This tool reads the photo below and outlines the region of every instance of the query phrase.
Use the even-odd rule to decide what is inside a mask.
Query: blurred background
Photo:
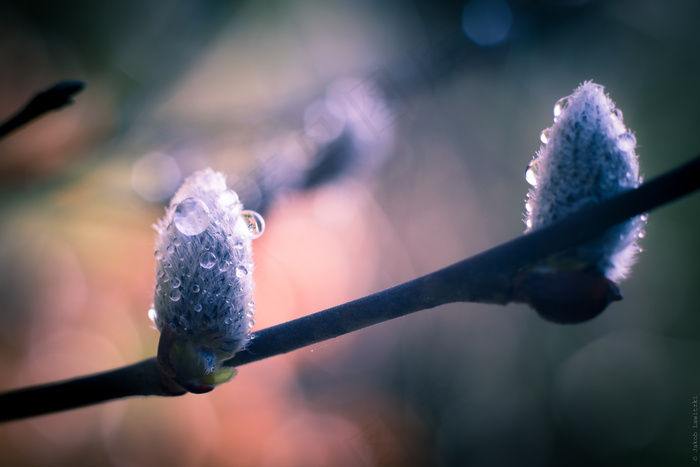
[[[177,0],[112,2],[27,0],[0,2],[0,120],[9,117],[36,92],[66,78],[88,83],[72,107],[48,115],[0,142],[0,391],[106,370],[154,356],[159,335],[147,317],[154,287],[153,225],[184,176],[207,166],[224,172],[247,206],[265,214],[266,233],[255,242],[257,330],[354,299],[438,269],[522,234],[526,167],[539,146],[540,131],[552,124],[552,105],[588,78],[604,85],[638,139],[641,169],[647,180],[699,154],[700,3],[692,0],[470,0],[466,2],[246,2]],[[241,368],[236,379],[208,394],[168,399],[138,398],[0,425],[0,465],[342,466],[679,465],[693,464],[693,397],[700,395],[700,319],[697,302],[700,197],[695,195],[651,213],[638,264],[622,287],[625,297],[592,322],[566,327],[544,322],[526,306],[451,305],[425,311]]]

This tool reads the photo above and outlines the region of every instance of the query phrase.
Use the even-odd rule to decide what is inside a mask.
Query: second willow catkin
[[[635,152],[636,138],[624,125],[622,113],[605,93],[603,86],[587,80],[570,95],[559,100],[554,106],[554,125],[541,133],[542,146],[526,171],[526,179],[532,185],[526,203],[526,233],[549,225],[585,207],[599,203],[623,192],[637,187],[640,183],[638,158]],[[622,299],[617,283],[627,276],[639,249],[636,241],[643,236],[646,216],[638,216],[611,229],[594,241],[552,256],[523,270],[518,277],[519,300],[530,304],[547,320],[562,323],[576,323],[596,317],[611,301]]]

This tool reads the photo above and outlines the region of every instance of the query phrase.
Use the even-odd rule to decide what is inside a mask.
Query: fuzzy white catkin
[[[559,100],[554,107],[554,125],[542,132],[541,139],[543,144],[528,168],[526,177],[531,186],[526,203],[526,218],[527,232],[549,225],[586,206],[595,204],[638,186],[640,182],[638,158],[635,152],[636,138],[624,125],[622,113],[605,93],[602,86],[587,80],[570,95]],[[585,271],[602,274],[616,283],[626,277],[638,251],[637,239],[642,236],[645,216],[639,216],[610,230],[597,240],[550,259],[542,268]]]
[[[260,215],[252,211],[245,211],[235,192],[227,189],[225,175],[206,168],[189,176],[173,197],[163,218],[154,225],[156,232],[156,282],[153,307],[149,313],[160,331],[167,323],[174,329],[180,341],[187,343],[188,349],[193,349],[186,364],[197,368],[199,373],[192,378],[220,370],[223,362],[245,347],[249,339],[249,331],[254,323],[252,240],[261,234],[265,224]]]

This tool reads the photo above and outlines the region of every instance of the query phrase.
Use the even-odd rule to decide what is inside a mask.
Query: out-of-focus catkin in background
[[[147,316],[155,280],[154,223],[184,176],[208,166],[225,173],[248,207],[264,211],[267,229],[254,243],[256,330],[357,298],[437,269],[523,233],[526,166],[539,146],[539,131],[551,125],[553,103],[589,78],[605,86],[637,138],[642,171],[648,179],[696,155],[700,145],[697,116],[700,33],[695,25],[700,9],[694,1],[592,1],[472,0],[465,3],[275,2],[54,2],[34,0],[0,4],[0,119],[11,115],[34,93],[62,79],[81,79],[89,85],[73,106],[46,116],[0,142],[0,389],[4,390],[102,371],[156,355],[158,336]],[[166,399],[140,398],[0,425],[0,465],[231,465],[256,466],[535,465],[666,465],[692,462],[692,398],[700,395],[700,317],[696,312],[698,201],[696,195],[650,214],[639,262],[621,288],[626,298],[589,323],[568,327],[546,323],[525,306],[450,305],[427,311],[240,368],[237,378],[208,394]]]

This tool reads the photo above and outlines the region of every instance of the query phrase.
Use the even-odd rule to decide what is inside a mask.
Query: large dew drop
[[[218,269],[223,272],[229,270],[232,265],[232,262],[227,260],[223,260],[219,262]]]
[[[241,214],[242,218],[246,223],[251,238],[255,239],[259,237],[263,234],[265,227],[265,223],[263,217],[258,213],[254,211],[250,210],[244,210]]]
[[[527,213],[531,213],[533,209],[533,203],[531,199],[528,199],[525,204],[525,206]]]
[[[178,290],[180,289],[174,289],[170,292],[169,296],[171,301],[176,302],[181,299],[181,292]]]
[[[182,233],[189,236],[197,235],[206,230],[210,223],[210,219],[209,210],[205,203],[200,200],[192,198],[187,198],[177,205],[174,215],[174,223],[176,228]]]
[[[526,180],[530,185],[535,186],[537,185],[537,181],[536,166],[538,159],[534,159],[528,166],[526,170],[525,176]]]
[[[554,121],[556,122],[557,120],[560,116],[563,111],[568,107],[569,103],[569,98],[568,96],[558,100],[555,104],[553,111]]]
[[[236,276],[240,278],[244,277],[248,274],[248,270],[245,266],[241,265],[237,267],[236,266],[235,272]]]
[[[634,150],[636,143],[636,139],[634,135],[628,132],[626,132],[617,137],[617,145],[619,149],[626,152]]]
[[[200,259],[200,266],[206,269],[211,269],[216,263],[216,256],[211,252],[205,252]]]
[[[239,198],[236,192],[232,190],[226,190],[219,195],[218,202],[224,209],[228,210],[233,208],[239,202]]]

